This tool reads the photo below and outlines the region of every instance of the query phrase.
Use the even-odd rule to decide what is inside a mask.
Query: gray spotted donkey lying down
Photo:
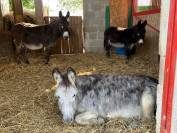
[[[70,123],[74,121],[80,124],[99,124],[104,122],[106,118],[115,118],[119,117],[128,118],[135,117],[142,118],[151,118],[154,114],[156,103],[156,93],[157,81],[152,78],[144,76],[116,75],[91,75],[77,76],[75,70],[71,68],[68,68],[67,73],[63,75],[56,67],[53,71],[53,76],[56,83],[55,87],[56,87],[55,95],[58,99],[59,108],[63,116],[64,123]]]

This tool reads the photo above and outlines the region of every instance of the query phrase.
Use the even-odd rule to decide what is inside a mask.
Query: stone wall
[[[108,3],[109,0],[83,0],[83,14],[84,32],[84,45],[86,52],[102,52],[104,51],[103,46],[104,35],[105,25],[105,8]]]

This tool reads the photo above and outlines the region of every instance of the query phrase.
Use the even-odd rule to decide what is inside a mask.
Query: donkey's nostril
[[[65,121],[63,122],[68,124],[73,122],[73,119],[72,118],[68,118],[64,120]]]

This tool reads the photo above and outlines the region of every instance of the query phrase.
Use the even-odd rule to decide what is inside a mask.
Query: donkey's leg
[[[24,49],[23,48],[21,45],[17,45],[19,46],[16,46],[16,59],[18,64],[20,64],[22,62],[23,56],[22,57]]]
[[[21,57],[20,59],[21,53],[21,47],[20,43],[16,42],[14,38],[12,41],[12,43],[14,47],[15,54],[15,58],[17,62],[17,64],[20,64],[21,62]]]
[[[107,43],[105,47],[106,52],[106,56],[109,57],[110,57],[111,53],[111,47],[112,47],[108,41],[107,39]]]
[[[111,46],[108,39],[104,36],[104,48],[106,52],[106,56],[109,57],[110,57],[110,52]]]
[[[128,63],[131,57],[131,52],[129,44],[125,44],[125,47],[127,59],[126,63]]]
[[[98,124],[104,123],[104,119],[103,118],[98,116],[98,114],[90,112],[85,112],[80,114],[79,114],[75,117],[75,121],[80,124],[83,125]]]
[[[50,56],[51,52],[50,54],[50,47],[44,47],[44,63],[47,64],[48,64]]]
[[[29,61],[27,57],[27,48],[24,46],[23,45],[22,51],[23,61],[27,64],[29,64]]]
[[[110,57],[111,53],[111,45],[110,45],[106,47],[106,56],[109,57]]]
[[[150,118],[155,115],[152,114],[154,114],[155,106],[155,98],[154,97],[149,90],[145,90],[142,95],[141,103],[142,107],[143,117],[146,118]]]

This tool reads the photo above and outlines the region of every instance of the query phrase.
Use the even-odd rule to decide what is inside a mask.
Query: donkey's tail
[[[159,80],[158,82],[158,79],[156,79],[150,76],[146,76],[146,79],[152,81],[150,82],[155,82],[153,83],[158,84]]]

